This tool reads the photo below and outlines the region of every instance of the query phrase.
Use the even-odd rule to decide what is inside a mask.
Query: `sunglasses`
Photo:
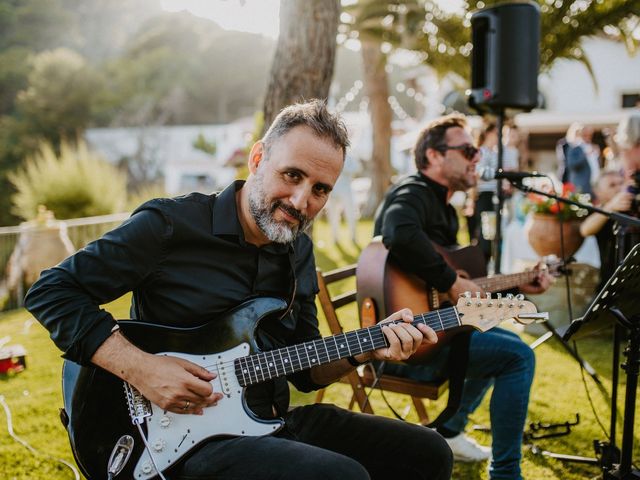
[[[445,145],[441,145],[434,148],[444,154],[448,150],[455,150],[460,151],[463,156],[468,160],[472,160],[478,152],[480,150],[472,145],[468,144],[462,144],[464,145],[453,146]]]

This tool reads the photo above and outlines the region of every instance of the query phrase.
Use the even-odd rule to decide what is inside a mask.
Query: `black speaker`
[[[536,107],[538,100],[537,80],[539,67],[540,11],[536,3],[522,3],[502,4],[472,13],[471,17],[473,50],[472,57],[471,93],[469,99],[469,105],[477,110],[497,112],[510,108],[528,111]]]

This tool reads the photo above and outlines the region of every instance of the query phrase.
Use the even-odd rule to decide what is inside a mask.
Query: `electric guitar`
[[[378,236],[363,250],[359,258],[356,276],[358,304],[362,326],[373,325],[393,312],[406,307],[415,312],[431,311],[440,308],[445,296],[416,276],[403,271],[388,259],[389,252]],[[485,258],[481,248],[475,245],[452,250],[433,243],[433,247],[460,276],[471,279],[486,292],[493,293],[512,288],[533,281],[539,272],[532,270],[518,273],[487,276]],[[422,363],[432,357],[458,333],[461,329],[454,329],[438,333],[439,343],[422,345],[407,362],[409,363]],[[552,275],[557,276],[564,265],[563,261],[547,262],[547,270]]]
[[[214,321],[195,328],[175,328],[134,321],[118,321],[121,330],[131,342],[147,352],[186,359],[216,373],[217,377],[211,381],[214,391],[225,394],[216,406],[205,408],[203,416],[168,412],[144,398],[136,388],[101,368],[81,366],[69,361],[63,363],[63,393],[67,428],[73,453],[81,470],[90,479],[107,479],[107,466],[115,445],[124,443],[130,446],[128,460],[121,470],[122,479],[149,480],[173,465],[199,444],[214,437],[247,435],[258,436],[270,434],[280,429],[284,423],[282,419],[260,419],[248,409],[244,397],[246,387],[344,358],[388,346],[380,324],[358,330],[260,353],[254,335],[259,323],[266,318],[279,317],[286,311],[286,302],[278,298],[260,297],[248,300]],[[512,318],[522,323],[529,323],[541,317],[532,303],[519,299],[511,300],[460,298],[457,306],[415,316],[413,324],[423,323],[440,332],[466,324],[481,331],[486,331],[504,320]],[[123,442],[123,435],[132,437]]]

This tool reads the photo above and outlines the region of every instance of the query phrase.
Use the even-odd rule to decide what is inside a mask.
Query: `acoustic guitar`
[[[414,312],[432,311],[440,307],[443,301],[447,299],[446,294],[442,294],[415,275],[404,272],[393,262],[388,257],[389,252],[378,235],[363,251],[359,258],[356,272],[357,298],[362,326],[372,325],[403,308],[409,308]],[[533,281],[539,272],[532,270],[518,273],[487,276],[485,258],[481,248],[475,245],[454,249],[448,249],[433,243],[435,249],[460,276],[471,279],[486,292],[493,293],[513,288]],[[407,363],[422,363],[433,356],[457,334],[466,329],[463,327],[438,333],[439,340],[437,344],[421,346]],[[557,275],[564,261],[548,262],[547,267],[550,274]],[[510,301],[515,297],[509,293],[506,298]]]
[[[85,476],[94,480],[111,478],[116,475],[124,479],[149,480],[174,465],[193,449],[209,439],[222,436],[261,436],[276,432],[285,424],[281,418],[261,419],[249,410],[243,395],[246,387],[351,356],[389,346],[379,324],[349,332],[268,351],[260,352],[255,339],[256,328],[263,319],[278,318],[286,311],[286,301],[277,298],[257,297],[246,301],[219,318],[195,328],[176,328],[135,321],[118,321],[121,330],[131,342],[147,352],[186,359],[216,373],[217,377],[211,381],[214,391],[225,394],[216,406],[205,408],[203,415],[177,414],[162,409],[148,400],[132,385],[98,367],[82,366],[68,360],[64,362],[63,379],[64,417],[73,453],[80,468]],[[512,301],[462,298],[456,306],[414,316],[414,324],[424,323],[439,332],[465,325],[484,331],[509,318],[528,324],[540,317],[532,303],[522,300]]]

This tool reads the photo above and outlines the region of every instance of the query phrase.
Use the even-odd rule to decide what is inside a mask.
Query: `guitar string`
[[[278,368],[278,363],[274,356],[277,351],[282,357],[282,351],[286,352],[287,358],[292,360],[288,365],[292,372],[287,372],[287,363],[282,362],[280,366],[284,375],[312,367],[317,359],[319,364],[331,362],[331,355],[324,357],[317,352],[316,342],[322,342],[328,353],[327,342],[331,339],[342,337],[346,340],[347,350],[351,355],[351,346],[359,353],[376,349],[372,348],[362,349],[360,342],[360,335],[366,332],[373,342],[383,341],[386,346],[386,337],[382,332],[382,325],[378,324],[370,327],[332,336],[278,349],[237,358],[219,365],[226,366],[233,365],[236,370],[236,376],[244,382],[249,379],[247,384],[258,383],[265,380],[265,374],[261,362],[267,367],[268,380],[281,375]],[[429,312],[415,316],[413,323],[423,323],[438,331],[460,325],[458,312],[452,307],[441,311]],[[305,357],[298,352],[297,346],[304,346]],[[316,350],[316,356],[310,356],[307,350]],[[331,348],[332,354],[340,356],[337,349]],[[267,356],[270,352],[274,361],[270,363]],[[269,369],[275,366],[275,376]],[[299,370],[294,364],[295,360],[299,364]],[[402,320],[397,320],[393,322],[398,324]],[[293,354],[289,349],[294,348]],[[373,339],[372,331],[376,335]],[[250,360],[253,370],[249,364]],[[258,364],[256,369],[256,359]],[[437,315],[438,319],[433,318]]]
[[[282,351],[286,352],[286,359],[292,362],[281,361],[280,366],[284,374],[296,372],[295,361],[303,369],[311,367],[316,359],[321,364],[331,360],[332,356],[338,355],[339,350],[335,347],[338,337],[342,337],[341,345],[347,345],[347,351],[351,354],[351,347],[359,353],[364,350],[359,346],[359,340],[365,331],[374,342],[382,340],[386,343],[386,338],[379,327],[379,325],[356,331],[349,332],[304,343],[304,356],[298,352],[297,346],[290,346],[279,349],[238,358],[226,363],[226,365],[233,364],[237,369],[236,374],[240,374],[243,378],[248,377],[251,382],[260,380],[259,375],[264,376],[264,371],[257,372],[255,366],[255,358],[259,363],[265,363],[267,367],[275,368],[276,377],[280,375],[277,361],[274,356],[277,352],[282,357]],[[328,352],[330,347],[331,353],[325,357],[320,354],[310,356],[308,351],[314,350],[317,352],[317,342],[321,342]],[[458,325],[457,318],[453,324],[450,317],[445,320],[448,326]],[[269,362],[267,354],[271,354],[274,363]],[[326,344],[332,339],[334,340],[334,346]],[[235,365],[235,360],[239,360],[239,365]],[[375,339],[371,336],[372,331],[375,335]],[[268,375],[273,378],[268,370]],[[291,372],[286,371],[291,368]],[[293,347],[294,351],[289,350]],[[419,320],[424,321],[421,317]]]
[[[253,359],[257,359],[259,366],[262,359],[265,363],[269,379],[292,373],[304,369],[310,368],[314,365],[324,364],[348,356],[344,355],[340,356],[339,350],[326,343],[333,338],[335,344],[337,337],[343,337],[349,354],[352,354],[351,347],[353,346],[357,353],[364,353],[387,345],[386,338],[382,332],[381,323],[370,327],[310,341],[299,345],[306,352],[304,356],[298,352],[297,345],[293,346],[294,350],[293,355],[290,350],[291,346],[238,358],[229,361],[225,365],[233,364],[237,378],[245,383],[248,376],[249,381],[247,385],[260,382]],[[437,331],[443,331],[450,327],[460,325],[459,316],[454,306],[446,309],[429,312],[415,316],[413,323],[423,323],[430,326]],[[278,363],[274,356],[275,351],[282,357],[282,351],[286,352],[287,360],[291,359],[293,363],[283,362],[279,363],[283,373],[279,374]],[[366,331],[373,344],[373,348],[362,349],[360,341]],[[326,357],[318,353],[318,341],[328,353]],[[247,360],[251,360],[255,371],[250,370]],[[274,363],[270,363],[267,356],[271,352]],[[308,351],[314,350],[316,355],[310,355]],[[381,341],[385,342],[378,347],[376,343]],[[294,361],[298,362],[299,368],[295,367]],[[259,373],[264,379],[264,370]],[[433,316],[438,315],[438,322]],[[392,323],[398,323],[402,320],[397,320]],[[287,372],[287,367],[292,370]],[[372,331],[376,338],[372,337]],[[331,347],[331,355],[328,347]],[[337,358],[331,357],[337,354]]]

